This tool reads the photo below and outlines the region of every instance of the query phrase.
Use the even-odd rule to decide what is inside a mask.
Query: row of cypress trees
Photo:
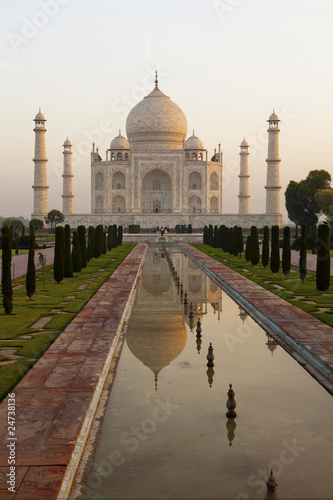
[[[270,240],[270,233],[268,225],[264,227],[261,260],[265,269],[270,263],[270,268],[273,273],[278,273],[282,264],[282,272],[286,277],[290,273],[291,267],[291,236],[290,227],[286,226],[283,231],[282,262],[280,258],[280,232],[278,224],[271,227],[271,243]],[[224,251],[236,256],[241,256],[244,244],[242,230],[240,227],[236,226],[229,228],[224,225],[219,227],[210,225],[204,227],[204,244],[209,245],[215,248],[220,248]],[[318,227],[317,246],[316,285],[318,290],[323,291],[328,289],[330,285],[330,231],[328,225],[323,224]],[[256,266],[260,261],[260,253],[258,231],[256,226],[252,226],[250,234],[246,239],[245,256],[246,260]],[[303,224],[301,230],[301,238],[299,258],[299,276],[304,283],[307,273],[307,231],[306,224]]]
[[[71,230],[68,224],[64,227],[60,226],[56,226],[55,239],[54,270],[54,278],[57,283],[60,283],[64,277],[73,277],[73,273],[77,273],[87,266],[87,263],[93,258],[97,258],[108,251],[122,244],[122,226],[112,225],[109,226],[106,233],[102,224],[95,227],[89,225],[87,239],[86,243],[86,227],[82,225],[77,228],[73,233],[71,243]]]

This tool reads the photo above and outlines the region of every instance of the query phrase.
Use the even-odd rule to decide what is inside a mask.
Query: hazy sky
[[[289,181],[303,179],[311,169],[327,169],[333,176],[332,153],[333,120],[332,115],[332,96],[333,0],[5,0],[0,0],[1,47],[0,52],[1,100],[2,113],[1,132],[0,215],[23,215],[29,218],[33,208],[33,167],[34,143],[33,120],[40,107],[47,120],[46,142],[48,162],[49,208],[62,209],[62,145],[67,135],[74,146],[74,213],[90,213],[90,145],[94,139],[104,160],[105,151],[120,128],[125,135],[126,116],[132,107],[154,88],[154,70],[159,69],[159,88],[182,108],[187,117],[189,135],[195,130],[212,157],[216,145],[221,141],[224,157],[223,212],[238,213],[239,147],[244,135],[250,145],[250,211],[256,213],[265,212],[265,197],[267,141],[267,120],[274,107],[281,120],[280,148],[281,204],[285,218],[284,193]]]

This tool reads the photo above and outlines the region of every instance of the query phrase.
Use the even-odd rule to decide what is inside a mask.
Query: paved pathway
[[[98,402],[98,397],[103,387],[128,309],[128,302],[134,291],[147,246],[139,243],[135,248],[58,338],[15,388],[16,414],[15,442],[9,439],[7,417],[7,398],[0,404],[0,499],[53,499],[57,497],[66,474],[66,470],[70,470],[73,458],[84,445],[74,446],[88,434],[89,426]],[[8,461],[10,450],[7,446],[11,442],[15,443],[16,465],[16,494],[7,490],[7,484],[9,468]]]
[[[201,267],[205,267],[209,272],[217,277],[217,281],[224,284],[231,294],[242,307],[249,312],[259,324],[275,333],[279,341],[288,352],[295,358],[333,394],[333,329],[316,318],[298,308],[255,283],[187,244],[182,244],[183,249],[194,257]]]
[[[313,254],[309,253],[307,255],[307,270],[311,271],[316,272],[317,256]],[[291,254],[291,264],[294,266],[298,267],[299,265],[299,252],[292,249]],[[331,276],[333,276],[333,258],[331,258]],[[282,256],[282,248],[281,250],[281,258]]]
[[[12,256],[12,278],[14,275],[14,279],[25,275],[27,271],[28,253],[16,255]],[[46,266],[53,264],[54,258],[54,247],[44,249],[36,249],[35,254],[35,258],[36,270],[40,269],[39,260],[39,253],[42,253],[46,258]],[[0,280],[2,273],[2,267],[0,264]]]

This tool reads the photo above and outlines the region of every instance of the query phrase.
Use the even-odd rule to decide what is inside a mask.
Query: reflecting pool
[[[149,248],[138,289],[127,334],[89,479],[85,498],[231,498],[235,499],[264,498],[271,467],[278,484],[277,491],[279,498],[333,498],[333,398],[224,292],[175,247],[166,249],[180,278],[179,287],[172,274],[163,248]],[[237,418],[226,418],[226,401],[230,383],[235,393]],[[211,342],[215,358],[213,368],[207,368],[207,352]],[[195,336],[198,317],[202,328],[202,339]],[[186,290],[188,303],[183,305]],[[188,318],[192,308],[193,318]]]

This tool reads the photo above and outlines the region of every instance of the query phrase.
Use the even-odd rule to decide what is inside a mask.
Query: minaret
[[[249,146],[244,137],[244,139],[240,146],[240,159],[239,192],[239,215],[249,214],[249,201],[250,197],[249,192],[249,179],[248,166],[249,152],[248,150]]]
[[[45,135],[46,131],[45,124],[46,121],[44,116],[39,109],[39,112],[34,119],[35,123],[34,133],[35,131],[35,155],[33,160],[34,162],[34,185],[32,186],[34,190],[34,209],[31,217],[41,219],[43,222],[48,213],[48,201],[47,170],[46,166],[47,162],[45,144]]]
[[[269,117],[268,124],[269,122],[268,137],[268,157],[266,161],[267,163],[267,183],[265,187],[266,191],[266,214],[280,214],[280,190],[281,188],[279,178],[279,164],[281,160],[279,158],[279,119],[273,109],[273,114]]]
[[[63,153],[64,157],[63,180],[63,195],[62,193],[63,201],[63,215],[69,215],[73,213],[73,198],[74,196],[72,190],[72,180],[73,176],[72,171],[72,153],[71,149],[72,145],[70,141],[69,141],[67,136],[67,138],[63,145],[64,149]]]

